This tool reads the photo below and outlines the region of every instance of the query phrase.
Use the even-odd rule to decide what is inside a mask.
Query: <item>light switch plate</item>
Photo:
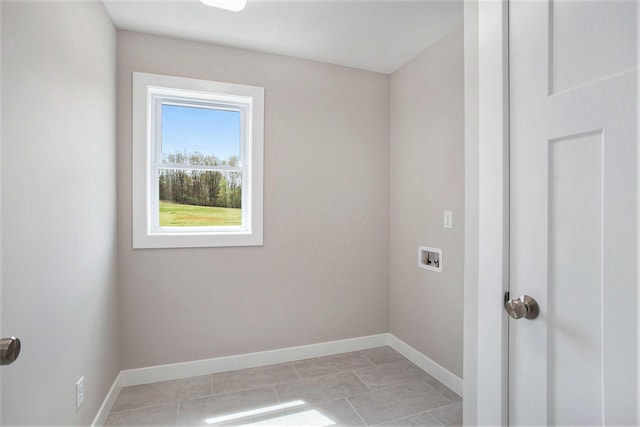
[[[83,403],[85,394],[84,387],[84,376],[83,376],[77,381],[76,386],[76,410],[79,410]]]
[[[450,210],[444,210],[443,217],[443,224],[444,228],[452,229],[452,211]]]

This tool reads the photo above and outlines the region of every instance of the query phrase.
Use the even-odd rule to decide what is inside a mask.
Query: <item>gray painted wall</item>
[[[119,271],[123,368],[133,368],[268,350],[388,332],[389,224],[389,76],[321,63],[130,32],[118,32],[118,173]],[[264,247],[132,250],[131,227],[131,72],[135,71],[155,73],[261,86],[265,88],[265,108]]]
[[[453,373],[462,378],[464,250],[464,99],[463,32],[461,27],[431,47],[391,76],[390,166],[391,170],[390,223],[390,332]],[[443,271],[439,273],[418,268],[418,249],[420,245],[441,248],[443,253]],[[443,229],[443,213],[444,209],[453,210],[453,229]]]
[[[22,355],[12,366],[3,368],[3,425],[22,424],[85,425],[91,422],[120,369],[117,332],[115,153],[115,89],[116,31],[101,2],[20,3],[2,2],[2,317],[3,336],[18,335],[23,341]],[[84,406],[77,413],[75,407],[75,382],[84,374],[86,396]]]

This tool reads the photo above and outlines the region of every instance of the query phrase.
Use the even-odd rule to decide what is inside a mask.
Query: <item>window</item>
[[[140,248],[243,246],[262,246],[262,205],[264,89],[257,87],[133,72],[133,248]]]

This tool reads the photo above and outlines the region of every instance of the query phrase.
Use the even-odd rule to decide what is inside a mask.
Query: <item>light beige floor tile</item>
[[[213,394],[228,393],[262,387],[299,380],[296,371],[291,363],[280,364],[213,374]]]
[[[424,412],[430,409],[450,404],[449,400],[424,381],[422,381],[376,391],[348,398],[354,408],[368,426],[391,421]]]
[[[202,425],[211,425],[215,419],[222,417],[232,417],[227,421],[223,421],[215,422],[215,425],[236,425],[242,423],[248,423],[251,419],[252,415],[248,411],[263,410],[279,405],[278,398],[273,387],[260,388],[227,394],[219,395],[185,401],[181,402],[178,410],[177,425],[181,426]]]
[[[363,350],[360,351],[370,360],[375,364],[386,363],[401,360],[406,360],[406,358],[389,346],[383,346],[385,347],[380,347]]]
[[[167,403],[171,403],[204,396],[208,396],[212,394],[212,380],[210,375],[182,379],[127,387],[125,387],[121,390],[115,403],[112,412],[159,405]]]
[[[430,381],[435,380],[431,376],[415,365],[407,360],[393,361],[395,362],[382,363],[371,367],[355,370],[356,375],[372,390],[379,389],[421,380]]]
[[[360,352],[345,353],[309,359],[293,362],[298,373],[302,379],[357,369],[374,365],[371,361]]]
[[[251,413],[239,418],[222,421],[216,425],[272,425],[292,426],[311,425],[321,419],[339,426],[363,426],[362,418],[370,425],[409,426],[460,425],[462,421],[462,398],[389,347],[385,346],[356,352],[185,379],[123,388],[107,421],[107,425],[197,425],[206,424],[207,419],[259,409],[268,409],[268,413],[259,414]],[[282,409],[281,404],[297,401],[300,406]],[[298,375],[308,377],[300,380]]]
[[[175,426],[177,417],[178,403],[162,405],[130,410],[121,412],[111,413],[108,417],[105,423],[105,427],[116,426],[127,426],[131,427],[138,426],[161,426],[168,425]]]
[[[369,391],[367,387],[361,382],[352,371],[327,375],[320,377],[315,377],[290,383],[281,384],[275,386],[277,392],[282,402],[301,400],[307,403],[312,403],[333,400],[362,393]]]
[[[439,422],[445,426],[462,426],[463,420],[463,403],[460,401],[447,406],[446,406],[429,411],[430,414],[436,418]]]

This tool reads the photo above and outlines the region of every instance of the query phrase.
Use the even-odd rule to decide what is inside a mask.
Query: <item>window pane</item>
[[[159,226],[164,227],[173,227],[182,226],[186,227],[203,226],[242,226],[241,194],[242,190],[242,172],[223,172],[180,170],[166,170],[160,169],[159,174]]]
[[[236,167],[240,154],[240,112],[205,108],[179,106],[162,104],[162,162],[197,165],[218,165],[229,164]]]

